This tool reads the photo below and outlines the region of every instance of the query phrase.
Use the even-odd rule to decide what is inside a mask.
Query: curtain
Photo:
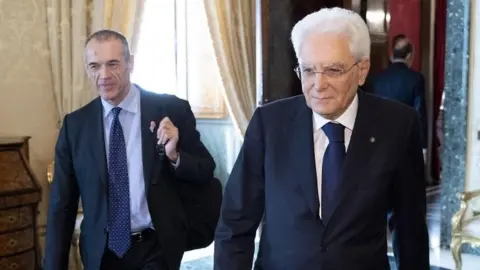
[[[432,123],[433,127],[433,138],[431,147],[432,151],[432,161],[430,171],[432,178],[437,181],[440,179],[441,163],[439,152],[440,143],[439,136],[442,137],[438,132],[442,132],[442,128],[437,128],[437,122],[439,121],[440,109],[444,87],[445,69],[445,53],[446,31],[446,0],[437,0],[435,7],[435,27],[434,29],[435,33],[434,60],[433,87],[433,119]]]
[[[93,31],[92,32],[102,29],[110,29],[115,30],[125,35],[130,44],[132,53],[135,53],[142,16],[143,12],[144,0],[89,0],[93,2],[90,12],[92,15],[91,19]]]
[[[255,50],[255,0],[230,1],[220,0],[204,0],[204,4],[207,16],[208,24],[223,85],[223,95],[231,117],[240,134],[244,136],[249,121],[256,107]]]

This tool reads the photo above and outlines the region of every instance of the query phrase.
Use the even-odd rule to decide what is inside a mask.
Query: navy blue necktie
[[[322,202],[321,206],[322,208],[322,218],[326,223],[330,219],[339,196],[338,188],[341,180],[342,168],[346,153],[344,134],[344,126],[340,124],[330,122],[325,125],[322,128],[328,138],[329,142],[323,159],[322,172],[322,189],[321,194]]]
[[[129,183],[127,160],[127,156],[124,136],[122,127],[118,117],[122,108],[116,107],[112,109],[114,117],[110,130],[109,145],[109,162],[108,166],[109,182],[108,211],[108,226],[109,230],[108,241],[108,248],[120,258],[123,257],[130,247],[131,243],[130,204]]]

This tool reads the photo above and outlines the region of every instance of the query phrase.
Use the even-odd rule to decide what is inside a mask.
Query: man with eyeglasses
[[[399,270],[429,270],[428,235],[425,214],[426,208],[424,172],[418,116],[414,110],[404,105],[368,94],[358,90],[365,81],[370,65],[370,37],[366,24],[358,14],[341,8],[320,10],[307,16],[296,24],[292,31],[292,40],[299,65],[295,70],[302,83],[303,95],[271,103],[256,110],[249,124],[240,153],[226,185],[219,223],[216,231],[214,269],[219,270],[251,269],[254,255],[255,232],[262,218],[264,222],[254,269],[325,270],[353,269],[358,270],[377,270],[390,269],[387,253],[386,216],[391,209],[397,214],[396,227],[398,232]]]

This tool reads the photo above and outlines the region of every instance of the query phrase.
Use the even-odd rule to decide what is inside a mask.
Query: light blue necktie
[[[130,247],[131,243],[130,205],[129,184],[127,161],[127,157],[124,134],[119,118],[121,108],[116,107],[112,109],[114,119],[111,125],[109,143],[109,162],[108,166],[109,184],[108,209],[108,226],[109,230],[108,239],[108,248],[120,258],[124,256]]]

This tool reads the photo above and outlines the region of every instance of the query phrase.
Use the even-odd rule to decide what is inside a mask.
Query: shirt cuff
[[[171,165],[175,168],[173,169],[177,169],[180,163],[180,155],[178,152],[178,157],[176,161],[177,162],[171,162]]]

